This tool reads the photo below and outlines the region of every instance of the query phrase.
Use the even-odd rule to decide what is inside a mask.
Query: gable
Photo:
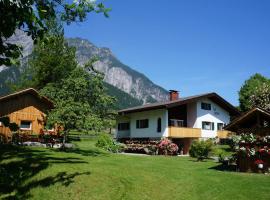
[[[52,103],[49,103],[37,94],[30,92],[24,92],[17,95],[12,95],[5,97],[0,98],[0,117],[8,115],[12,113],[29,107],[33,107],[42,112],[45,113],[45,112],[53,107]]]

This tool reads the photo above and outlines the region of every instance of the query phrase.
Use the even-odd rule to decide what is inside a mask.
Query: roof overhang
[[[269,121],[270,121],[270,112],[261,108],[256,107],[254,108],[240,116],[240,117],[235,118],[231,123],[224,127],[224,129],[232,131],[234,131],[239,127],[243,126],[245,124],[250,124],[255,122],[256,124],[257,116],[260,115],[265,119]]]
[[[131,108],[125,109],[118,111],[119,116],[120,115],[123,115],[131,113],[147,111],[152,110],[177,107],[178,106],[195,102],[203,98],[208,98],[217,104],[221,107],[229,112],[231,116],[238,116],[240,115],[240,111],[235,107],[228,102],[216,93],[209,93],[205,94],[188,97],[182,98],[178,100],[164,102],[158,103],[148,104]]]
[[[54,103],[48,98],[44,96],[41,96],[38,92],[38,91],[33,88],[30,88],[23,90],[4,96],[0,97],[0,103],[3,102],[9,101],[11,99],[16,98],[22,95],[26,94],[30,94],[38,98],[44,103],[51,109],[55,108],[54,107]]]

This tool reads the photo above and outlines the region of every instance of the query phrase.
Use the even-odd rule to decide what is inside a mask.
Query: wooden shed
[[[239,117],[233,120],[231,123],[224,127],[224,129],[234,132],[237,134],[248,133],[252,133],[256,135],[264,136],[270,134],[270,112],[264,109],[256,107],[245,113]]]
[[[46,111],[47,111],[53,108],[53,102],[44,96],[40,96],[38,92],[34,88],[29,88],[6,96],[0,97],[0,117],[9,117],[10,123],[16,123],[19,127],[21,132],[32,134],[39,134],[44,127],[46,120]],[[6,138],[11,138],[11,131],[9,127],[5,127],[3,123],[0,122],[0,134]]]

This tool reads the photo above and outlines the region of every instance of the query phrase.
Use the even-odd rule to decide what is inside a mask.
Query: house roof
[[[258,114],[262,116],[263,118],[268,120],[269,122],[270,120],[270,112],[264,109],[257,107],[254,108],[246,112],[240,116],[234,119],[231,123],[224,127],[224,129],[233,131],[237,129],[240,126],[244,124],[248,124],[251,125],[256,123],[257,121],[257,116]]]
[[[238,116],[240,113],[236,108],[220,96],[216,93],[212,92],[214,93],[208,93],[197,95],[186,97],[171,101],[161,102],[154,103],[150,104],[146,104],[141,106],[134,107],[118,111],[118,114],[122,115],[130,113],[139,112],[150,110],[165,108],[170,108],[194,102],[202,98],[208,98],[226,110],[232,115],[234,116]]]
[[[26,94],[31,94],[37,97],[51,108],[55,107],[54,106],[53,102],[51,100],[44,96],[39,95],[38,91],[33,88],[30,88],[23,90],[4,96],[0,97],[0,103],[6,101],[7,101],[13,98]]]

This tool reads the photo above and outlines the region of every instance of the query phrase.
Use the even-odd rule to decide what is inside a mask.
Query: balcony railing
[[[179,127],[174,127],[170,126],[169,129],[169,137],[174,138],[197,138],[201,137],[201,129],[197,128],[193,128]]]
[[[229,137],[232,133],[231,131],[223,130],[218,130],[217,133],[217,137],[221,139],[225,139]]]

